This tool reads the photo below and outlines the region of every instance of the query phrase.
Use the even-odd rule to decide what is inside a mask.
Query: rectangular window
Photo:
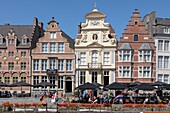
[[[50,32],[50,38],[56,38],[56,32]]]
[[[147,62],[151,61],[151,51],[144,51],[144,61]]]
[[[39,83],[39,76],[33,76],[33,84],[35,85]]]
[[[42,82],[47,82],[47,76],[42,76]],[[47,87],[41,87],[46,89],[48,87],[46,86]]]
[[[21,77],[21,81],[26,82],[26,77]]]
[[[47,67],[47,60],[46,59],[42,59],[42,64],[41,69],[42,71],[46,71]]]
[[[163,76],[162,74],[158,74],[158,81],[163,82],[163,78],[162,80]]]
[[[66,62],[66,71],[72,71],[72,60],[67,59]]]
[[[18,77],[13,77],[13,83],[17,83],[18,81]]]
[[[5,77],[4,80],[5,85],[6,84],[10,84],[10,77]]]
[[[170,28],[166,28],[166,26],[163,30],[165,34],[170,34]]]
[[[14,68],[14,62],[9,62],[8,65],[8,70],[13,70]]]
[[[151,67],[139,67],[139,71],[138,71],[140,79],[141,78],[149,78],[151,75]]]
[[[165,74],[164,77],[164,81],[163,82],[167,84],[169,83],[168,78],[169,80],[169,75]]]
[[[123,61],[130,61],[130,51],[128,50],[123,50]]]
[[[131,67],[129,66],[120,66],[119,69],[119,77],[122,77],[127,78],[131,77]]]
[[[164,68],[167,69],[169,68],[169,56],[165,56],[164,59]]]
[[[50,69],[56,69],[56,63],[55,59],[50,59]]]
[[[138,35],[134,35],[134,41],[138,41]]]
[[[63,89],[63,76],[58,76],[58,89]]]
[[[58,43],[58,51],[59,53],[63,53],[64,51],[64,43]]]
[[[50,43],[50,51],[51,53],[55,53],[56,51],[56,43]]]
[[[163,50],[163,40],[158,40],[158,50],[161,51]]]
[[[21,70],[26,70],[26,62],[21,62]]]
[[[33,67],[34,71],[39,71],[39,60],[37,59],[32,60],[34,61],[33,64],[34,66]]]
[[[8,42],[8,44],[14,44],[14,39],[9,39]]]
[[[169,41],[165,41],[164,44],[164,51],[169,51]]]
[[[14,52],[8,52],[8,56],[11,57],[15,56],[14,55]]]
[[[158,69],[162,69],[163,67],[163,56],[158,56]]]
[[[27,44],[27,39],[22,39],[22,44]]]
[[[58,70],[60,71],[64,71],[64,60],[58,60]]]
[[[104,52],[104,64],[110,64],[110,53],[108,52]]]
[[[95,82],[97,82],[97,75],[98,75],[97,71],[93,71],[92,74],[92,83]]]
[[[55,76],[51,76],[50,75],[49,80],[51,84],[55,84],[55,80],[56,80]],[[54,86],[50,86],[51,89],[54,89],[56,87]]]
[[[47,53],[48,51],[48,43],[42,43],[42,51],[43,53]]]
[[[85,81],[86,71],[80,71],[80,84],[84,84],[86,80]]]
[[[21,53],[21,57],[25,57],[26,55],[26,51],[22,51]]]
[[[86,53],[85,52],[81,52],[80,55],[80,64],[82,65],[86,65]]]
[[[143,61],[143,52],[141,51],[137,52],[139,53],[139,61]]]

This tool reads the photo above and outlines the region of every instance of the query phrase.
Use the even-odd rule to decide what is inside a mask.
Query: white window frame
[[[130,62],[131,60],[131,50],[121,50],[117,53],[119,53],[119,61],[126,62]]]
[[[86,52],[80,52],[80,65],[86,65]]]
[[[46,71],[47,69],[47,59],[43,59],[41,60],[42,62],[41,67],[41,71]]]
[[[164,43],[164,51],[169,51],[169,41],[165,40]]]
[[[66,71],[72,71],[72,60],[71,59],[67,59],[66,62]]]
[[[118,71],[120,79],[121,78],[131,78],[131,66],[119,66]]]
[[[63,90],[63,76],[58,76],[58,88],[59,90]]]
[[[104,65],[109,65],[110,63],[110,52],[104,52],[104,60],[103,58],[104,62]]]
[[[49,59],[50,63],[49,61],[50,65],[50,69],[56,69],[56,60],[54,59]]]
[[[98,52],[97,51],[93,51],[92,54],[92,63],[98,63]]]
[[[48,43],[42,43],[42,51],[43,53],[47,53],[48,51]]]
[[[64,51],[64,44],[65,43],[61,42],[59,43],[58,44],[58,52],[60,53],[64,53],[65,49]]]
[[[138,69],[138,77],[141,78],[151,78],[152,70],[150,69],[153,69],[149,66],[139,66]],[[146,73],[146,77],[145,75]]]
[[[39,71],[39,59],[34,59],[33,62],[33,70],[35,71]]]
[[[50,52],[52,53],[56,53],[56,43],[50,43]]]
[[[64,60],[62,59],[60,60],[58,60],[58,71],[64,71]]]
[[[86,71],[80,71],[80,76],[79,81],[80,79],[79,83],[80,81],[80,85],[86,83]]]
[[[162,40],[158,40],[158,51],[163,51],[163,43],[164,41]]]
[[[56,32],[50,32],[50,38],[54,39],[57,38]]]
[[[139,62],[151,62],[152,60],[152,51],[148,50],[139,50],[138,53],[139,56],[138,59]]]
[[[164,27],[166,28],[163,28],[164,35],[165,34],[170,34],[170,28]]]

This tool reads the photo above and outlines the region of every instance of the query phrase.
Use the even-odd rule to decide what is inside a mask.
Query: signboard
[[[47,69],[47,72],[46,70],[47,75],[57,75],[57,71],[58,73],[57,69]]]

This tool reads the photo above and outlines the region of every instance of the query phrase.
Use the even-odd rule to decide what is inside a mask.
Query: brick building
[[[128,83],[136,81],[143,82],[147,83],[154,82],[156,78],[156,53],[155,49],[154,42],[145,27],[145,25],[141,20],[140,14],[136,8],[124,32],[121,37],[119,43],[118,41],[118,46],[116,56],[116,80],[117,82],[121,82]]]
[[[69,93],[73,92],[74,88],[75,62],[74,43],[74,40],[71,38],[66,34],[58,27],[58,23],[52,17],[52,19],[48,24],[48,26],[44,33],[44,36],[39,39],[37,45],[36,43],[36,48],[32,50],[32,83],[33,85],[44,81],[49,82],[58,86],[54,87],[50,87],[49,91],[50,90],[54,90],[58,89],[59,92],[64,93],[68,92]],[[47,69],[51,69],[52,70],[57,69],[58,71],[58,73],[54,75],[47,75],[46,71]],[[42,88],[33,88],[33,92],[37,90],[39,90]],[[45,90],[49,89],[46,86]]]
[[[157,61],[156,66],[156,80],[159,81],[164,82],[168,84],[170,83],[170,66],[169,62],[170,58],[170,26],[170,18],[160,18],[156,17],[156,13],[157,12],[153,11],[151,13],[146,15],[144,18],[144,22],[146,23],[147,29],[148,29],[151,36],[155,42],[156,50],[156,57]]]
[[[30,83],[31,79],[31,70],[30,66],[31,58],[31,49],[35,47],[38,39],[42,34],[41,31],[42,31],[40,22],[39,24],[37,18],[34,18],[34,25],[9,25],[11,24],[0,25],[0,70],[0,82],[3,82],[7,84],[12,84],[17,82],[22,81],[29,83]],[[12,92],[18,92],[18,94],[21,90],[20,88],[16,87],[13,87],[9,88],[3,88],[0,90],[9,90]],[[30,88],[28,87],[24,87],[21,89],[25,92],[29,92],[30,90]]]

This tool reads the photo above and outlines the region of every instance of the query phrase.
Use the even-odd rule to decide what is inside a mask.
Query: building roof
[[[150,45],[149,43],[143,43],[139,49],[140,50],[153,50]]]
[[[29,38],[31,38],[33,34],[33,27],[34,29],[33,25],[0,25],[0,34],[5,38],[8,34],[11,29],[13,29],[13,31],[18,38],[21,38],[24,34]]]
[[[126,50],[132,50],[132,48],[130,44],[128,43],[122,43],[122,44],[119,48],[119,50],[125,49]]]
[[[168,25],[169,27],[170,23],[170,18],[156,18],[157,23],[155,24],[160,25],[166,25],[164,26]]]

